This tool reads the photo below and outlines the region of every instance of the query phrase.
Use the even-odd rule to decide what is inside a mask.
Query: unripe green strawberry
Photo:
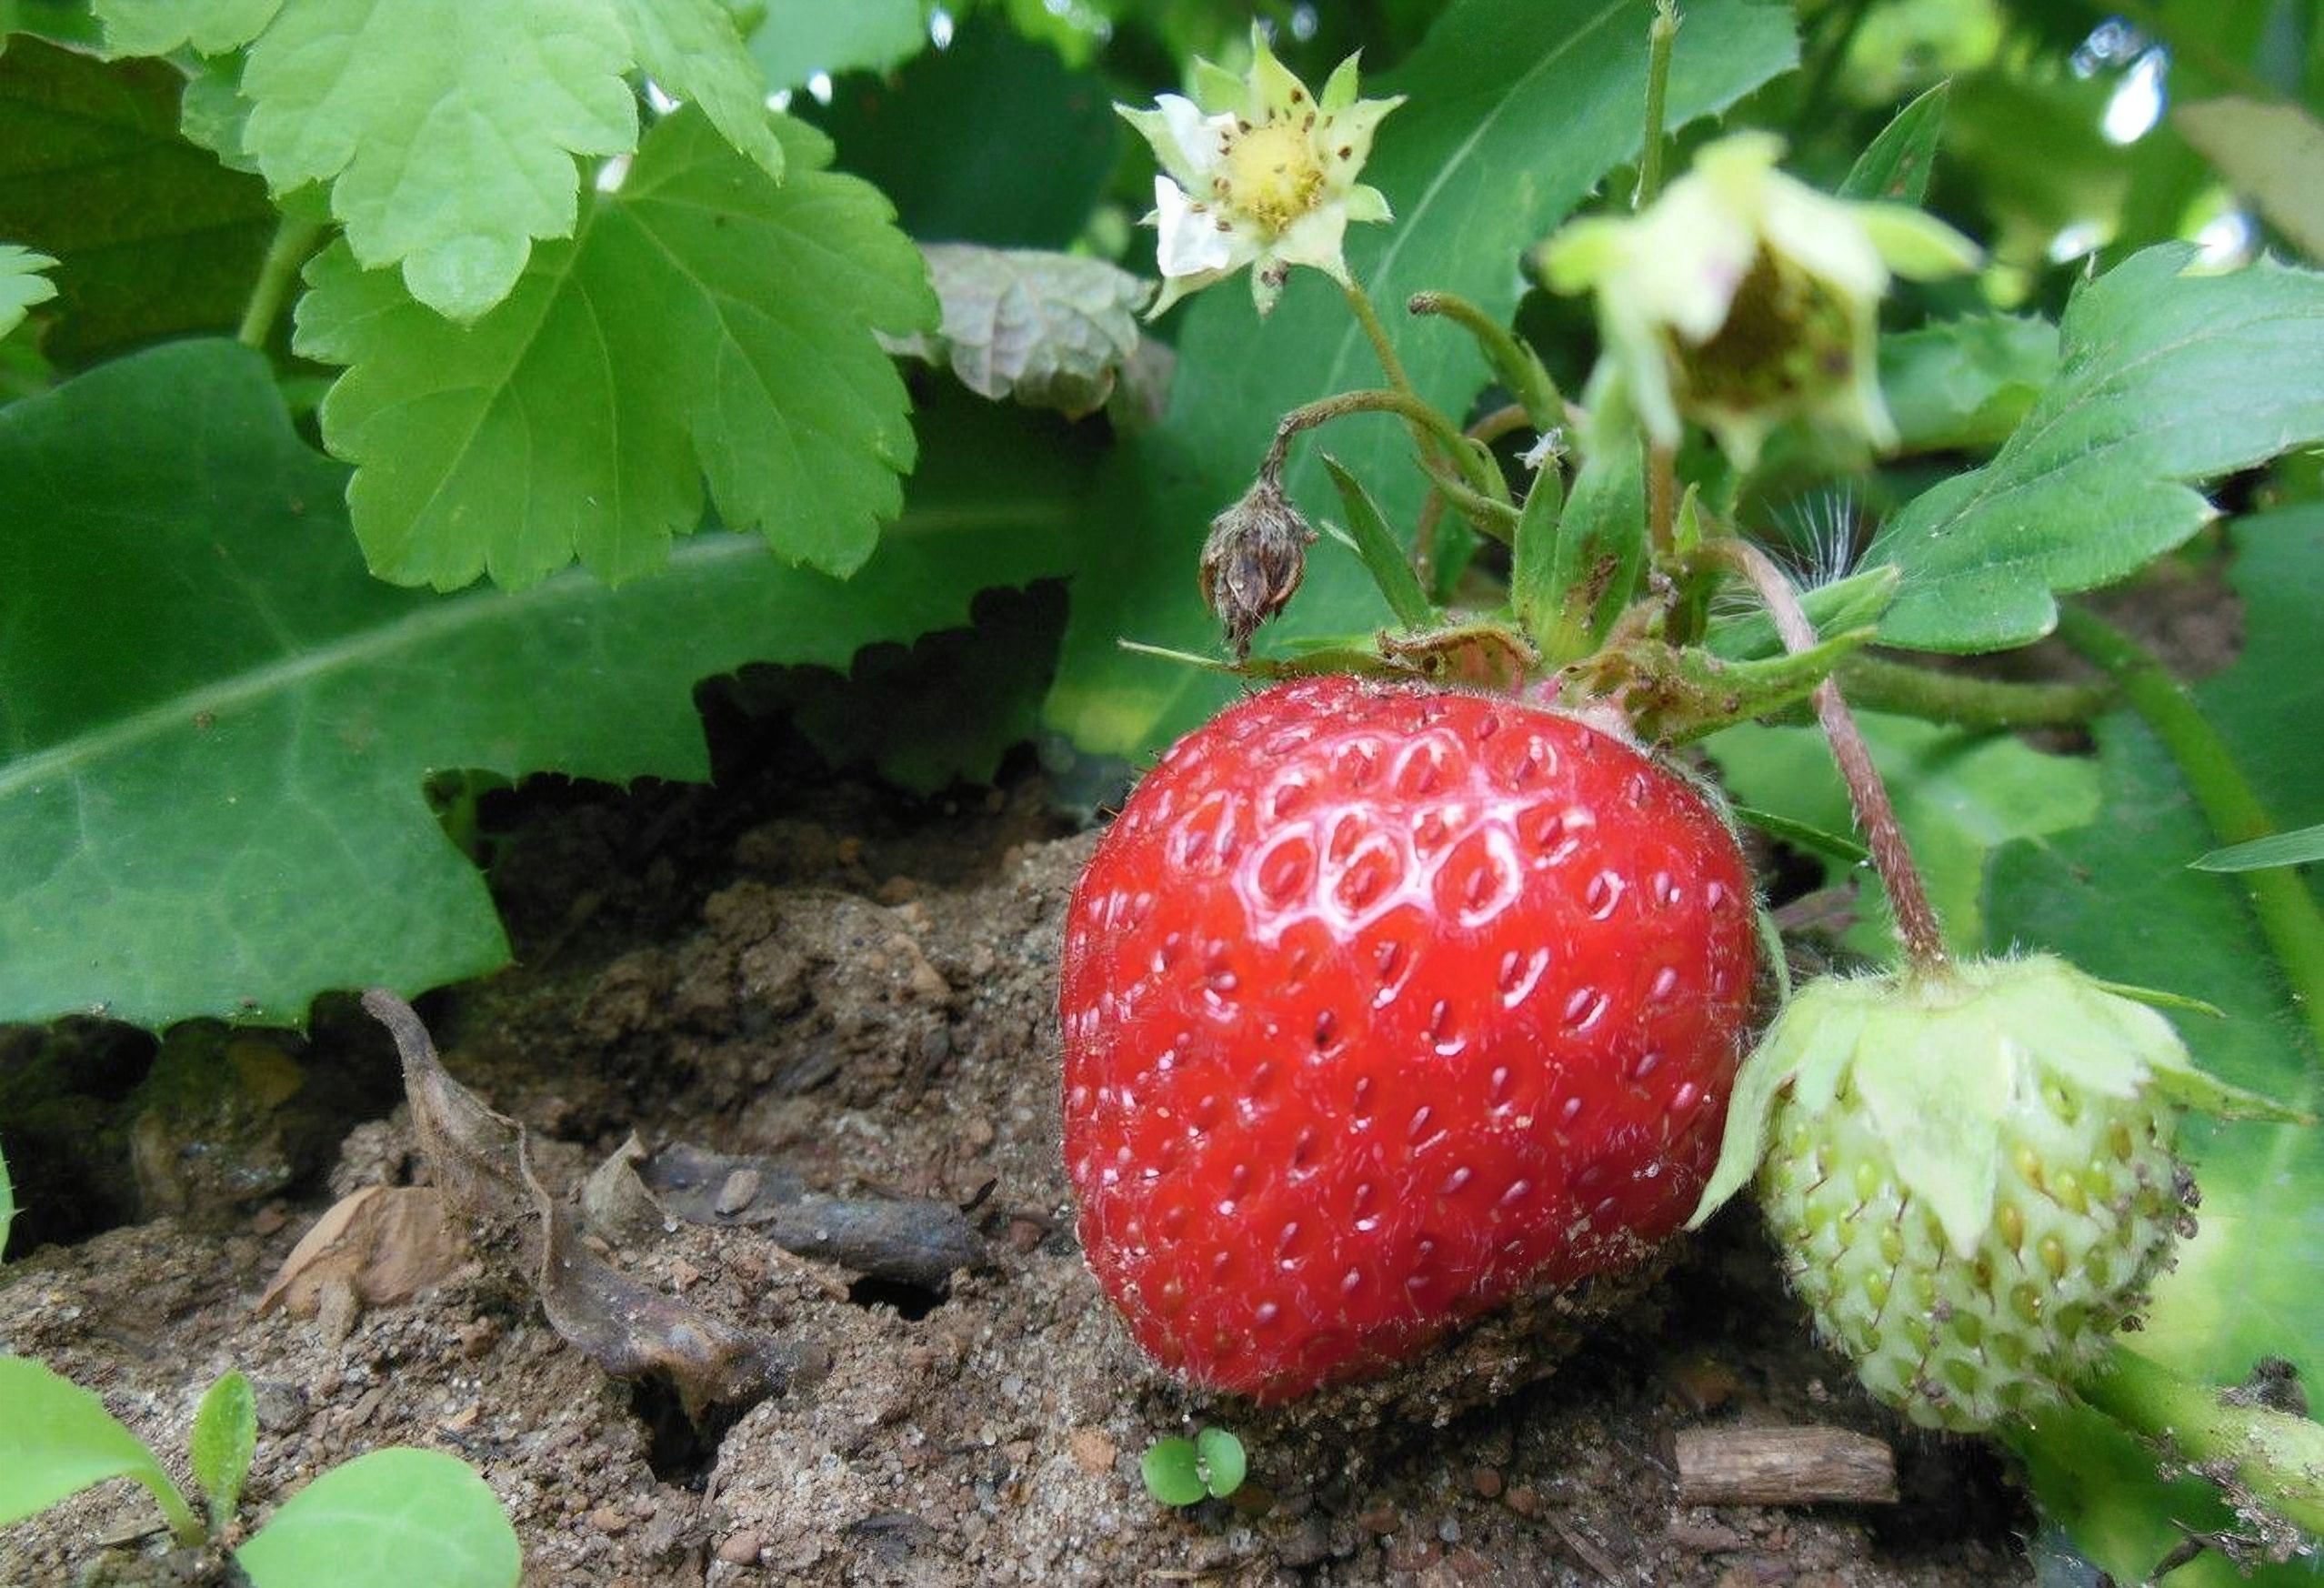
[[[2169,1021],[2051,956],[1975,961],[1939,971],[1818,980],[1795,994],[1739,1074],[1719,1163],[1695,1217],[1698,1222],[1751,1176],[1796,1292],[1810,1305],[1819,1334],[1851,1358],[1868,1390],[1923,1425],[1973,1432],[2039,1407],[2104,1352],[2110,1335],[2139,1305],[2188,1219],[2191,1188],[2172,1152],[2183,1108],[2255,1101],[2197,1072]]]

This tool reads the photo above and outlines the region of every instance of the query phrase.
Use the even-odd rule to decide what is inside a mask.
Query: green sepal
[[[2162,1016],[2050,955],[1966,961],[1941,971],[1820,980],[1796,993],[1738,1072],[1720,1155],[1689,1227],[1728,1200],[1758,1169],[1775,1099],[1788,1088],[1793,1111],[1812,1120],[1852,1093],[1888,1149],[1900,1186],[1931,1210],[1953,1251],[1966,1259],[1990,1222],[2000,1144],[2026,1088],[2049,1081],[2085,1093],[2130,1099],[2150,1090],[2170,1101],[2229,1115],[2261,1109],[2255,1117],[2288,1117],[2287,1111],[2196,1070],[2176,1031]]]
[[[1397,543],[1377,507],[1359,481],[1336,459],[1326,454],[1322,460],[1340,497],[1347,520],[1348,539],[1400,624],[1410,629],[1426,628],[1433,619],[1433,609],[1402,548]]]
[[[1659,640],[1638,640],[1580,664],[1574,671],[1596,694],[1619,693],[1644,737],[1670,745],[1687,743],[1738,722],[1776,713],[1808,698],[1844,658],[1877,638],[1877,629],[1866,627],[1836,634],[1808,650],[1754,661],[1729,662],[1691,648],[1676,648]]]
[[[1938,146],[1941,138],[1950,84],[1942,81],[1908,104],[1863,151],[1836,192],[1842,198],[1919,204],[1924,201]]]
[[[1519,519],[1511,582],[1522,623],[1544,656],[1554,664],[1586,655],[1603,642],[1633,598],[1648,558],[1642,439],[1626,407],[1613,401],[1610,394],[1593,420],[1583,463],[1554,527]]]

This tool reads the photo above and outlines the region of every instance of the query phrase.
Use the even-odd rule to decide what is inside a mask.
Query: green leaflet
[[[2094,588],[2122,578],[2191,535],[2215,513],[2187,484],[2262,460],[2324,436],[2324,276],[2264,260],[2229,275],[2187,275],[2194,250],[2171,244],[2140,252],[2079,292],[2063,317],[2061,369],[1988,466],[1946,480],[1906,506],[1875,538],[1866,560],[1894,563],[1906,576],[1903,588],[1881,627],[1884,644],[1940,651],[1979,651],[2026,643],[2045,635],[2054,621],[2054,594]]]
[[[776,179],[785,175],[785,155],[766,107],[767,84],[758,62],[736,28],[735,17],[723,0],[616,0],[616,11],[629,33],[637,65],[671,96],[697,106],[726,141]]]
[[[1505,317],[1518,296],[1515,262],[1638,146],[1649,13],[1628,0],[1460,0],[1398,72],[1367,90],[1412,95],[1383,126],[1364,177],[1389,197],[1394,224],[1350,228],[1348,266],[1372,293],[1420,395],[1458,412],[1487,376],[1472,342],[1453,326],[1407,322],[1397,306],[1421,287],[1453,291]],[[1314,271],[1296,271],[1272,317],[1256,322],[1246,283],[1207,291],[1182,310],[1179,374],[1167,419],[1121,447],[1107,470],[1086,572],[1078,582],[1048,720],[1086,749],[1125,754],[1153,747],[1201,719],[1233,688],[1231,681],[1118,650],[1120,637],[1191,649],[1210,648],[1216,634],[1194,588],[1193,567],[1209,518],[1245,490],[1281,415],[1308,399],[1377,382],[1377,362],[1333,285]],[[1788,11],[1739,0],[1691,4],[1674,58],[1668,116],[1673,127],[1726,104],[1792,64],[1796,48]],[[1408,534],[1423,492],[1395,421],[1370,417],[1334,425],[1327,437],[1297,450],[1286,483],[1312,518],[1328,516],[1333,497],[1318,455],[1325,445],[1363,481],[1399,535]],[[1376,598],[1358,559],[1318,547],[1301,593],[1277,624],[1279,648],[1303,636],[1362,630],[1376,620]]]
[[[0,244],[0,337],[15,329],[33,306],[50,300],[57,289],[44,273],[57,264],[54,258],[15,244]]]
[[[327,1582],[336,1588],[398,1588],[423,1583],[433,1588],[515,1588],[521,1565],[517,1539],[496,1494],[476,1472],[450,1453],[395,1447],[376,1451],[325,1472],[289,1498],[235,1556],[255,1588],[306,1588]]]
[[[596,196],[574,241],[543,246],[507,300],[469,327],[450,326],[406,294],[390,273],[363,271],[343,246],[311,264],[296,345],[306,355],[349,367],[321,408],[326,443],[357,466],[348,502],[372,569],[395,581],[455,588],[486,572],[503,586],[526,586],[575,558],[611,583],[657,568],[701,518],[704,485],[726,526],[762,532],[782,557],[844,576],[870,556],[881,521],[897,512],[915,447],[904,384],[873,335],[932,329],[937,309],[919,253],[892,225],[885,200],[860,180],[823,170],[829,146],[810,128],[782,122],[791,175],[779,186],[727,146],[700,114],[685,110],[655,126],[619,191]]]
[[[948,426],[906,515],[851,582],[781,566],[755,538],[706,532],[689,538],[663,576],[614,590],[574,570],[515,595],[483,588],[446,598],[384,586],[365,573],[338,507],[345,474],[297,441],[262,357],[230,343],[196,342],[157,347],[0,412],[0,1020],[29,1020],[90,1008],[155,1026],[197,1015],[296,1024],[319,990],[378,984],[408,994],[501,964],[507,950],[479,875],[445,837],[421,794],[430,769],[553,770],[607,779],[707,775],[693,684],[755,658],[845,666],[859,648],[962,621],[974,590],[1064,573],[1073,477],[1035,437]]]

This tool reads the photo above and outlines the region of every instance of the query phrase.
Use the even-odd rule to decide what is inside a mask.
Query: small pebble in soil
[[[1085,1427],[1073,1429],[1067,1436],[1068,1452],[1073,1461],[1081,1470],[1093,1475],[1103,1475],[1112,1471],[1119,1452],[1115,1442],[1101,1431],[1095,1428]]]
[[[1494,1467],[1480,1465],[1471,1469],[1470,1482],[1475,1493],[1481,1498],[1489,1500],[1498,1497],[1504,1491],[1504,1480],[1500,1472]]]
[[[762,1539],[755,1530],[745,1529],[729,1535],[717,1545],[716,1554],[719,1561],[732,1565],[753,1565],[757,1563],[762,1549]]]

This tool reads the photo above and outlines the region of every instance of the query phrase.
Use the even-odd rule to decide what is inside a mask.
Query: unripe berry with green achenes
[[[1695,1217],[1698,1223],[1757,1171],[1757,1194],[1792,1281],[1825,1340],[1851,1358],[1869,1391],[1924,1426],[1976,1432],[2041,1407],[2103,1353],[2114,1331],[2139,1306],[2189,1217],[2192,1189],[2172,1151],[2179,1120],[2189,1104],[2239,1110],[2255,1101],[2199,1073],[2165,1018],[2052,957],[2032,956],[1811,983],[1792,997],[1739,1075],[1718,1165]]]

